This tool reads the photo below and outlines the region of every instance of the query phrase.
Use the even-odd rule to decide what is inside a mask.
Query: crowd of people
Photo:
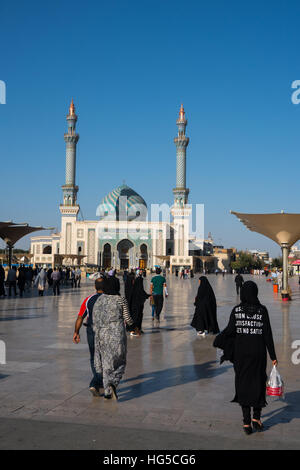
[[[152,322],[156,321],[156,328],[160,323],[160,315],[163,307],[164,297],[168,297],[166,278],[161,275],[161,268],[156,268],[156,275],[152,277],[150,285],[150,293],[145,292],[143,283],[145,274],[143,270],[136,270],[126,271],[123,276],[125,296],[120,296],[120,282],[116,275],[116,271],[112,269],[107,272],[101,272],[95,282],[96,293],[84,299],[77,317],[73,338],[73,342],[80,343],[80,329],[83,323],[87,330],[87,338],[90,354],[90,363],[93,376],[89,386],[92,394],[96,396],[100,395],[100,388],[104,387],[104,397],[108,399],[113,398],[117,399],[117,393],[116,389],[124,373],[126,364],[127,344],[126,329],[131,336],[140,336],[144,333],[142,327],[144,304],[148,298],[152,306]]]
[[[221,362],[228,360],[233,363],[235,374],[235,395],[232,401],[241,405],[244,431],[248,436],[255,430],[260,432],[264,429],[261,420],[261,411],[266,404],[266,380],[267,350],[274,365],[277,365],[277,361],[268,311],[259,301],[257,285],[252,281],[244,282],[243,277],[237,273],[235,280],[237,294],[240,294],[240,302],[232,310],[227,327],[221,333],[217,319],[217,304],[214,292],[206,276],[201,276],[195,301],[195,310],[191,325],[200,337],[210,333],[216,336],[213,345],[223,351]],[[166,280],[161,274],[161,268],[156,268],[156,274],[151,280],[149,294],[143,288],[143,271],[127,271],[124,276],[124,296],[120,296],[120,283],[114,270],[101,274],[95,282],[96,293],[86,298],[81,306],[75,325],[73,342],[80,343],[80,329],[84,321],[87,328],[87,337],[90,353],[90,363],[93,375],[90,384],[90,391],[95,396],[100,396],[103,387],[105,399],[118,399],[117,388],[125,371],[127,351],[127,340],[126,329],[132,336],[139,336],[143,333],[142,326],[144,303],[148,298],[153,308],[152,318],[158,320],[158,325],[164,298],[163,294],[168,295]]]
[[[187,279],[192,278],[194,277],[194,273],[193,269],[186,268],[182,267],[183,268],[177,269],[176,268],[175,273],[176,277],[180,276],[180,279]]]
[[[0,298],[15,296],[19,295],[21,297],[27,293],[31,292],[33,288],[37,288],[39,296],[43,296],[44,292],[47,288],[52,290],[54,295],[60,295],[60,287],[69,285],[73,287],[80,287],[81,279],[81,271],[79,267],[53,268],[55,269],[40,267],[42,268],[26,266],[22,263],[19,267],[13,266],[6,271],[0,263]]]
[[[162,273],[161,268],[157,267],[150,283],[150,292],[146,292],[144,286],[145,270],[139,269],[124,272],[123,278],[124,286],[124,296],[120,295],[120,281],[114,269],[99,272],[95,285],[96,292],[86,298],[82,304],[76,320],[73,342],[80,343],[80,326],[86,325],[92,375],[90,390],[94,396],[99,396],[102,387],[106,399],[118,399],[117,388],[125,371],[127,351],[127,330],[131,336],[142,336],[144,332],[142,328],[144,306],[146,301],[150,299],[153,326],[159,327],[164,298],[168,296],[166,277]],[[221,361],[228,360],[233,363],[235,374],[235,395],[233,401],[241,406],[243,417],[243,428],[246,434],[251,434],[253,430],[262,431],[261,412],[266,403],[266,378],[267,350],[274,365],[277,365],[277,361],[268,312],[258,299],[258,287],[253,281],[244,282],[242,274],[237,274],[234,279],[237,293],[240,297],[240,301],[232,310],[227,327],[221,333],[217,318],[217,302],[213,289],[206,276],[201,276],[194,304],[195,309],[191,325],[196,331],[198,336],[215,335],[214,346],[224,351]],[[23,295],[34,287],[38,289],[39,295],[43,296],[45,288],[52,289],[53,295],[59,295],[61,286],[69,285],[80,288],[81,270],[77,268],[34,269],[23,265],[11,268],[6,272],[0,264],[0,296]],[[193,273],[180,272],[180,278],[187,274],[192,277]]]

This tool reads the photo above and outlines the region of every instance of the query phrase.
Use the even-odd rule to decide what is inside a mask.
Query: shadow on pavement
[[[15,311],[26,310],[41,310],[44,308],[42,307],[28,307],[24,308],[20,307],[22,308],[11,308],[13,309],[9,308],[10,309],[6,308],[5,310],[6,312],[10,311],[14,311],[15,313]]]
[[[9,378],[9,375],[1,374],[0,372],[0,380],[3,379],[7,378],[8,376]]]
[[[282,408],[266,413],[262,413],[263,423],[266,429],[267,430],[272,427],[280,423],[288,423],[295,419],[300,419],[300,391],[286,393],[284,399],[281,400],[284,405],[286,402],[286,406],[282,406]]]
[[[27,315],[22,316],[18,315],[20,316],[4,316],[6,317],[0,316],[0,322],[5,321],[25,320],[40,318],[42,318],[45,316],[43,315]]]
[[[13,294],[9,296],[7,291],[4,299],[0,299],[0,301],[10,301],[18,299],[24,299],[37,298],[50,297],[48,296],[54,297],[52,287],[48,287],[44,290],[44,294],[43,296],[39,296],[38,290],[34,287],[32,287],[30,291],[25,290],[22,296],[21,297],[19,292],[18,291],[16,296]],[[71,294],[69,293],[75,294],[80,291],[80,287],[73,287],[70,285],[61,285],[60,288],[60,295],[64,293],[66,293]]]
[[[227,371],[231,366],[216,368],[217,361],[211,361],[201,364],[187,365],[139,375],[121,382],[122,385],[132,381],[141,380],[142,382],[129,386],[118,389],[119,402],[124,402],[139,397],[160,391],[164,389],[169,388],[188,383],[217,376]]]

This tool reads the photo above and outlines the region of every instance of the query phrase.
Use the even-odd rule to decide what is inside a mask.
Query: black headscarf
[[[197,300],[202,300],[205,298],[209,298],[209,300],[212,300],[215,304],[216,302],[215,295],[211,286],[206,276],[202,276],[198,279],[201,281],[198,290],[196,298],[196,302],[197,304]]]
[[[260,303],[258,299],[258,288],[255,282],[251,281],[246,281],[243,285],[241,289],[241,295],[240,293],[241,302],[242,304],[253,305],[260,305]]]
[[[241,297],[241,304],[246,312],[246,313],[250,315],[255,313],[257,311],[257,307],[261,305],[259,300],[258,297],[258,288],[255,282],[251,281],[246,281],[241,288],[240,299]]]
[[[110,295],[120,295],[120,291],[118,280],[114,277],[110,276],[108,277],[103,279],[103,290],[105,294]]]

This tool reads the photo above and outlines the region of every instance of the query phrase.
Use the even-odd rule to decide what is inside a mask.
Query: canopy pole
[[[12,257],[13,245],[11,243],[7,243],[8,253],[8,263],[10,269],[12,266]]]
[[[281,245],[282,251],[283,267],[282,290],[281,295],[282,293],[282,300],[289,300],[288,279],[288,257],[290,246],[286,243],[282,243]]]

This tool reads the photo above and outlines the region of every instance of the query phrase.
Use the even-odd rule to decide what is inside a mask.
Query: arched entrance
[[[119,243],[117,247],[119,256],[120,264],[120,269],[128,269],[130,265],[133,265],[133,250],[134,246],[132,242],[126,239],[125,239],[120,242]]]
[[[43,250],[43,254],[51,254],[52,252],[52,246],[50,245],[48,245],[44,247]]]
[[[111,267],[112,266],[111,255],[111,245],[108,243],[107,242],[104,246],[103,251],[103,268],[106,269]]]
[[[139,265],[140,269],[145,269],[147,268],[148,256],[148,248],[146,244],[142,244],[140,247]]]

